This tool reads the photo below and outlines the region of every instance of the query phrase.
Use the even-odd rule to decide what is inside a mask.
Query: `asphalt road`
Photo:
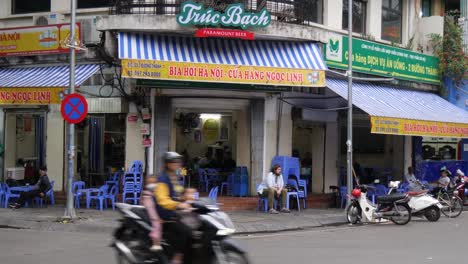
[[[396,226],[392,224],[376,224],[360,226],[346,226],[315,229],[305,231],[245,236],[239,238],[249,251],[250,258],[254,264],[291,263],[297,264],[304,263],[378,263],[382,264],[409,263],[414,264],[425,263],[464,263],[466,259],[466,250],[468,246],[468,213],[466,212],[457,219],[448,219],[443,216],[439,222],[433,223],[416,219],[405,226]],[[0,229],[0,264],[24,264],[28,263],[41,264],[64,263],[68,264],[97,263],[102,264],[115,263],[113,251],[107,246],[110,241],[109,235],[94,233],[72,233],[52,231],[53,232],[22,230]]]

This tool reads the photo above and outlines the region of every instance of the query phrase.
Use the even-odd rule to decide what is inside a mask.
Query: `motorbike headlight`
[[[221,229],[217,231],[217,235],[220,236],[226,236],[231,235],[235,233],[235,229],[227,228],[225,229]]]

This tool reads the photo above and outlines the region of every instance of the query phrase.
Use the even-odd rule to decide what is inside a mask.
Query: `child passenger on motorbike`
[[[145,190],[143,190],[140,201],[143,206],[145,206],[150,222],[152,226],[152,230],[149,234],[149,236],[152,240],[152,247],[149,249],[152,251],[158,251],[162,250],[160,243],[162,229],[161,231],[161,222],[159,217],[156,211],[156,206],[154,194],[154,190],[156,186],[156,177],[153,175],[151,175],[146,178]]]
[[[163,227],[164,231],[163,236],[175,250],[175,253],[172,259],[172,264],[182,264],[184,257],[184,253],[189,252],[191,245],[192,232],[191,228],[181,222],[176,210],[187,210],[192,208],[190,204],[182,201],[182,195],[184,191],[183,186],[179,185],[176,172],[181,168],[183,156],[175,152],[167,152],[164,156],[165,169],[160,175],[154,192],[157,204],[156,206],[158,214],[163,221]]]

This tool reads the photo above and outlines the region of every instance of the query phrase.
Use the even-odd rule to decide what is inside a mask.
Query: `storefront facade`
[[[148,171],[156,174],[161,168],[161,154],[168,150],[187,151],[190,157],[203,155],[207,147],[228,149],[240,165],[249,166],[251,194],[272,165],[271,160],[276,155],[299,155],[302,161],[310,155],[313,165],[305,167],[304,174],[311,175],[311,191],[318,193],[330,192],[329,185],[344,184],[340,179],[340,167],[346,163],[342,142],[345,137],[346,97],[343,93],[342,74],[346,66],[345,9],[342,1],[306,1],[307,10],[312,10],[309,15],[298,12],[302,4],[245,1],[236,7],[254,20],[244,19],[245,24],[219,23],[229,5],[196,4],[164,5],[117,4],[111,8],[111,15],[97,19],[97,29],[107,32],[106,50],[122,60],[123,76],[131,80],[130,89],[143,87],[151,89],[151,135],[141,135],[139,122],[135,126],[133,134],[136,142],[144,141],[151,146],[147,151]],[[356,19],[362,24],[355,38],[372,39],[376,41],[361,41],[355,45],[355,77],[375,77],[381,81],[371,82],[375,93],[379,95],[377,86],[387,89],[397,87],[410,91],[435,93],[439,85],[437,67],[432,57],[416,52],[401,47],[412,41],[426,45],[425,35],[432,33],[441,33],[444,18],[436,16],[418,18],[420,6],[401,1],[394,7],[385,6],[384,1],[369,1],[362,4],[366,7],[359,10],[364,13]],[[406,168],[414,163],[413,135],[425,135],[424,129],[412,123],[431,125],[435,122],[442,126],[441,132],[464,130],[456,124],[454,129],[444,128],[447,121],[424,115],[424,105],[398,112],[419,112],[422,116],[388,115],[364,107],[369,98],[363,98],[363,103],[357,104],[354,118],[357,129],[355,141],[364,143],[356,152],[357,161],[366,167],[389,168],[397,179],[402,176]],[[191,125],[181,125],[183,120],[201,114],[217,114],[222,117],[212,127],[219,127],[217,139],[204,140],[203,133],[211,131],[204,120],[197,120]],[[327,55],[327,66],[317,68],[318,64],[296,61],[304,57],[317,59]],[[300,77],[300,70],[320,70],[330,68],[323,80],[320,74]],[[381,117],[391,118],[395,127],[377,126]],[[388,21],[381,16],[383,12],[395,12],[398,21]],[[137,146],[131,156],[145,158],[145,148]],[[385,109],[399,106],[382,105],[386,98],[378,97],[375,107]],[[305,43],[314,44],[320,54],[308,51],[312,48],[301,46]],[[275,68],[275,73],[268,76],[262,67]],[[267,19],[263,7],[270,13],[270,24]],[[299,70],[293,75],[286,74],[292,69]],[[338,15],[337,10],[343,10],[343,17]],[[368,93],[367,87],[363,87],[362,94]],[[288,56],[274,56],[285,52]],[[149,78],[156,82],[143,82]],[[465,118],[461,114],[458,124]],[[391,41],[398,43],[391,47]]]
[[[364,168],[360,173],[366,182],[371,182],[376,178],[387,174],[395,179],[401,179],[409,166],[415,167],[418,177],[429,175],[427,160],[452,161],[457,159],[457,153],[462,151],[458,147],[458,142],[467,135],[467,112],[454,106],[436,94],[440,84],[440,78],[438,74],[438,61],[435,57],[368,41],[356,39],[353,43],[353,69],[359,77],[353,84],[353,103],[357,108],[353,117],[355,126],[353,140],[354,161]],[[331,36],[325,52],[327,65],[331,68],[340,69],[347,69],[347,36]],[[346,100],[348,87],[347,81],[334,78],[327,78],[327,88]],[[345,166],[346,156],[345,139],[341,139],[341,165]],[[342,116],[340,133],[346,138],[346,116]],[[433,153],[429,155],[425,149],[431,149]],[[434,180],[432,175],[426,180]],[[435,149],[430,144],[436,144]],[[424,86],[428,90],[423,92]]]
[[[66,127],[60,111],[60,104],[69,85],[69,67],[65,59],[70,52],[66,44],[70,28],[69,24],[57,24],[53,25],[5,28],[0,30],[2,36],[0,57],[2,61],[0,65],[0,136],[0,142],[4,150],[0,159],[1,170],[0,174],[2,182],[10,178],[25,183],[35,183],[38,177],[38,168],[44,165],[48,167],[48,175],[54,182],[54,191],[61,191],[65,190],[65,171],[64,156],[66,143],[65,139]],[[93,87],[88,87],[90,77],[96,74],[102,66],[90,53],[81,51],[77,55],[76,75],[75,83],[78,88],[86,89],[94,94]],[[77,22],[76,27],[78,33],[77,40],[82,46],[81,24]],[[79,165],[76,169],[76,178],[80,180]],[[96,105],[90,104],[91,113],[96,110]]]
[[[149,173],[156,173],[162,169],[161,158],[164,152],[171,150],[183,153],[191,162],[208,156],[216,162],[217,158],[231,156],[237,166],[244,166],[248,168],[250,194],[255,194],[255,187],[270,169],[272,158],[276,155],[291,155],[292,123],[290,118],[291,108],[285,107],[282,112],[283,118],[278,116],[279,98],[282,92],[294,89],[324,89],[326,68],[319,45],[315,41],[307,40],[297,41],[285,40],[280,37],[266,38],[261,30],[268,30],[272,17],[266,8],[248,14],[242,5],[226,5],[206,28],[198,28],[193,25],[202,26],[203,21],[190,21],[189,11],[207,15],[208,11],[202,4],[182,3],[181,10],[187,10],[171,18],[177,25],[177,29],[172,32],[143,32],[136,30],[119,30],[117,50],[122,64],[122,76],[133,82],[135,87],[151,89],[151,122],[137,121],[151,124],[149,135],[141,134],[138,140],[150,147],[141,149],[138,155],[143,156],[146,150]],[[253,18],[236,21],[226,15],[228,9],[236,10]],[[224,29],[214,28],[218,22],[217,16],[232,20]],[[106,21],[113,20],[112,16]],[[281,129],[277,129],[280,122]]]

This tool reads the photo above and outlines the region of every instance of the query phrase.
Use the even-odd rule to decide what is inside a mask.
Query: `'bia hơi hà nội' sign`
[[[190,2],[182,2],[181,11],[176,18],[178,23],[183,26],[187,26],[191,25],[196,26],[216,26],[239,27],[243,29],[254,27],[260,28],[269,26],[272,17],[265,7],[260,12],[256,13],[245,12],[244,7],[240,4],[232,4],[227,6],[223,13],[216,11],[212,8],[204,8],[202,4]]]

